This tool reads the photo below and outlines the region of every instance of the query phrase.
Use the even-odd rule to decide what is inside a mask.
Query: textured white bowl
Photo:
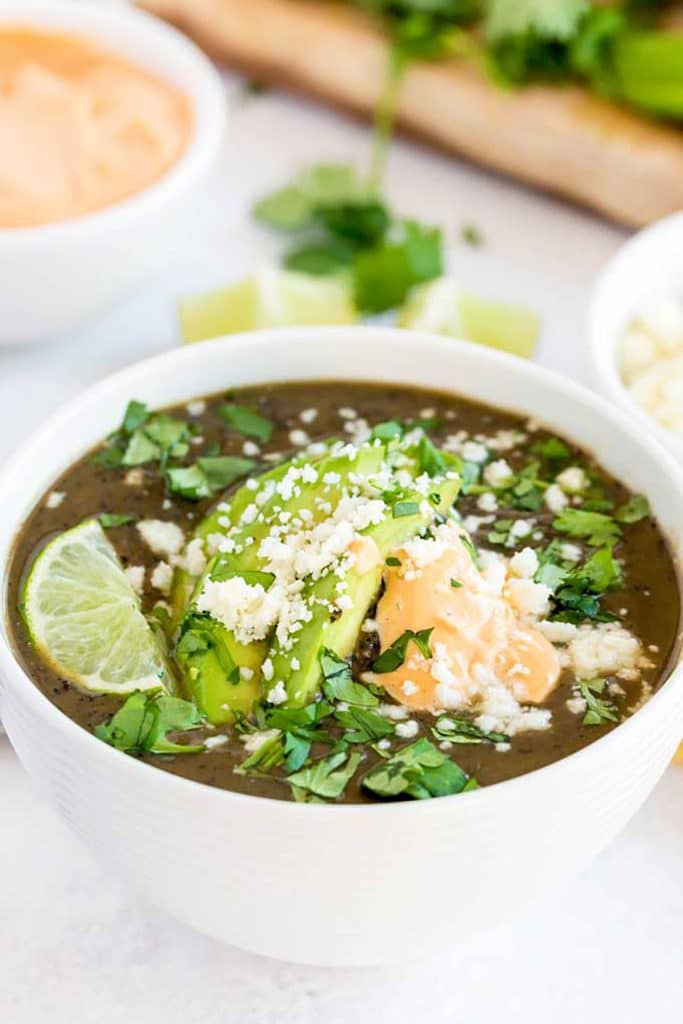
[[[679,666],[647,705],[615,731],[580,752],[525,777],[461,795],[421,802],[360,806],[328,806],[280,802],[222,791],[172,776],[115,751],[63,716],[28,679],[1,635],[2,718],[15,749],[33,779],[69,825],[111,870],[128,880],[144,899],[205,932],[240,947],[279,958],[318,964],[368,964],[424,956],[501,920],[590,861],[632,816],[663,772],[683,731],[683,669]],[[356,378],[443,389],[527,413],[597,453],[608,470],[647,494],[680,559],[683,548],[683,477],[673,461],[624,416],[591,393],[536,366],[466,343],[390,329],[311,328],[253,333],[184,348],[138,364],[91,389],[48,421],[7,464],[0,478],[0,564],[4,575],[13,537],[29,510],[60,472],[118,424],[126,402],[133,396],[157,406],[224,389],[268,381]]]
[[[658,301],[683,296],[683,211],[663,219],[636,234],[621,247],[599,276],[594,289],[590,312],[590,353],[595,387],[624,410],[638,428],[650,432],[683,463],[683,442],[653,419],[632,397],[622,382],[617,363],[618,347],[627,326],[637,314]]]
[[[184,154],[159,181],[129,199],[82,218],[36,227],[0,230],[0,346],[55,336],[78,326],[166,261],[183,240],[192,222],[194,202],[214,164],[225,132],[227,110],[223,85],[213,65],[189,39],[157,19],[128,7],[74,0],[4,0],[0,6],[0,24],[18,24],[83,35],[176,86],[189,98],[194,118],[193,132]]]

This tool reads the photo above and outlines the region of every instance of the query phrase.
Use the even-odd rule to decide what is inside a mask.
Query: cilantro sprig
[[[157,754],[188,754],[204,750],[204,744],[180,744],[168,738],[170,733],[190,731],[201,725],[205,717],[193,703],[158,692],[152,693],[137,691],[129,696],[121,708],[106,722],[95,726],[94,734],[100,739],[119,750],[135,756],[140,756],[146,753]]]
[[[468,775],[462,768],[440,751],[428,739],[422,738],[413,744],[403,748],[370,770],[362,780],[362,787],[377,796],[385,798],[409,797],[415,799],[422,799],[459,793],[477,786],[476,780]]]

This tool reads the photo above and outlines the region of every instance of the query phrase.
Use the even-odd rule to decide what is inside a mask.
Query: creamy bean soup
[[[645,703],[667,675],[678,645],[680,605],[676,566],[644,496],[631,493],[602,469],[593,456],[531,421],[447,394],[362,383],[272,384],[213,396],[160,412],[132,399],[117,431],[57,480],[28,518],[16,541],[9,583],[11,631],[18,656],[37,687],[65,714],[106,744],[168,772],[241,793],[308,802],[358,802],[437,797],[496,783],[549,764],[601,738]]]

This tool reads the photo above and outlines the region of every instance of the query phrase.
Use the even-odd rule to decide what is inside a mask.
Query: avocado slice
[[[310,513],[311,522],[322,521],[338,503],[352,472],[363,478],[371,476],[381,468],[386,454],[385,446],[376,444],[360,448],[353,459],[345,452],[324,457],[315,467],[317,475],[309,481],[299,479],[289,495],[284,497],[276,491],[261,505],[259,518],[240,524],[232,509],[223,509],[220,516],[226,516],[238,527],[232,535],[236,547],[233,553],[219,552],[211,560],[195,587],[192,600],[182,619],[176,656],[184,676],[185,689],[213,724],[233,721],[236,712],[250,711],[261,692],[261,668],[268,645],[260,641],[244,645],[223,624],[198,611],[197,602],[207,580],[215,577],[241,576],[249,583],[255,582],[251,577],[263,568],[258,553],[260,543],[268,534],[274,521],[284,512],[291,518],[304,509]],[[310,460],[294,460],[275,476],[269,474],[268,478],[277,482],[284,479],[289,469],[311,465]],[[235,494],[241,514],[254,500],[255,491],[248,490],[248,503],[243,503],[242,488]],[[240,669],[251,673],[246,679]]]
[[[344,659],[354,650],[360,628],[380,590],[385,558],[394,550],[429,526],[436,515],[447,516],[459,492],[460,482],[457,478],[440,481],[438,485],[438,501],[425,511],[425,496],[417,491],[409,491],[400,497],[404,508],[416,505],[414,514],[396,516],[391,509],[381,522],[364,530],[362,536],[372,539],[377,546],[381,560],[379,565],[359,576],[352,568],[343,578],[348,588],[343,592],[350,600],[352,605],[333,618],[339,578],[332,572],[309,584],[307,595],[311,600],[312,617],[303,627],[292,645],[286,651],[277,640],[270,647],[267,656],[272,666],[272,686],[283,680],[289,706],[298,706],[309,703],[321,685],[320,648],[325,647]]]

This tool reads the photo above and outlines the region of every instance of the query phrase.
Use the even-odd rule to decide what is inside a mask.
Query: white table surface
[[[535,1024],[669,1019],[680,1014],[683,995],[683,769],[671,768],[639,815],[596,864],[524,918],[431,961],[381,969],[315,969],[277,963],[219,945],[143,906],[99,867],[33,791],[6,738],[0,736],[0,1018],[10,1024],[79,1022],[165,1024],[343,1024],[369,1021],[392,1024],[521,1021]],[[205,197],[193,240],[171,268],[78,334],[43,347],[0,351],[0,460],[57,405],[114,370],[177,343],[174,298],[250,272],[273,256],[272,240],[248,222],[249,201],[288,177],[298,166],[317,159],[362,160],[367,156],[367,129],[298,100],[271,95],[237,100],[220,170]],[[586,214],[414,145],[400,142],[393,150],[387,186],[397,210],[445,225],[454,244],[453,270],[467,286],[531,303],[545,318],[539,361],[587,382],[584,360],[586,311],[593,277],[621,241],[624,233]],[[457,243],[461,224],[476,223],[486,239],[478,251]]]

